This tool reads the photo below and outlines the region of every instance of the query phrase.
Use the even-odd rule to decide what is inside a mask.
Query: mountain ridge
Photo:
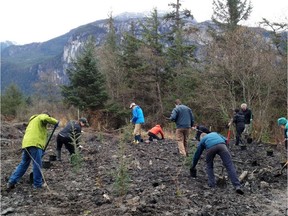
[[[1,89],[2,91],[13,82],[18,85],[25,94],[31,94],[33,91],[33,83],[38,81],[41,74],[49,72],[53,74],[53,79],[59,84],[64,84],[68,82],[68,79],[66,75],[66,70],[79,49],[91,34],[95,37],[97,46],[101,46],[104,42],[108,31],[108,18],[88,23],[75,28],[64,34],[44,42],[40,42],[21,45],[10,44],[3,49],[1,47],[1,61],[2,65],[1,72]],[[118,35],[129,30],[130,24],[133,21],[143,20],[148,15],[141,13],[122,13],[122,14],[114,17],[114,25],[116,30],[116,34]],[[210,20],[198,23],[194,20],[190,20],[186,20],[185,26],[188,28],[194,28],[198,30],[203,40],[210,40],[206,30],[211,27],[215,29],[216,25]],[[197,44],[198,48],[205,45],[195,37],[190,37],[191,43]],[[162,31],[169,29],[169,24],[166,23],[163,27]]]

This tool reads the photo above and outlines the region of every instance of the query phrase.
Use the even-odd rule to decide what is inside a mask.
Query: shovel
[[[58,125],[56,125],[58,124],[54,125],[54,127],[51,133],[51,135],[50,135],[44,148],[42,158],[44,156],[44,152],[45,152],[52,137]],[[30,176],[30,182],[34,183],[33,182],[33,172],[31,172],[29,178]]]
[[[288,163],[288,160],[283,166],[280,171],[280,172],[274,175],[274,177],[278,177],[282,175],[283,174],[283,170],[287,167]]]
[[[227,138],[226,145],[229,146],[231,133],[231,125],[227,126],[229,127],[228,130]]]

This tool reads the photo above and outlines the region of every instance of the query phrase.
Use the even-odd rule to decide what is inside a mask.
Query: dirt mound
[[[287,215],[287,179],[286,170],[278,177],[273,176],[280,170],[281,156],[285,150],[281,147],[276,147],[272,157],[266,155],[267,144],[250,143],[245,151],[232,144],[229,146],[237,172],[242,178],[242,184],[245,195],[236,194],[219,157],[215,159],[215,171],[218,181],[218,188],[210,189],[207,185],[204,156],[199,162],[197,169],[197,178],[190,178],[189,169],[191,158],[185,160],[179,156],[176,142],[168,139],[148,144],[144,142],[137,145],[133,145],[130,141],[124,142],[116,135],[97,133],[91,129],[87,130],[83,135],[82,144],[84,148],[81,153],[83,159],[80,168],[72,167],[67,150],[62,148],[63,162],[52,161],[52,166],[48,169],[43,169],[44,177],[48,187],[35,191],[30,184],[29,175],[31,169],[27,171],[15,189],[8,193],[5,189],[8,178],[21,160],[21,155],[19,151],[23,134],[18,126],[3,122],[1,130],[1,193],[2,215],[65,215],[69,216],[84,215],[140,215],[222,215]],[[57,132],[61,129],[57,129],[48,147],[47,152],[43,159],[48,160],[50,155],[54,154],[56,144],[55,140]],[[191,141],[190,146],[192,151],[197,143]],[[10,140],[3,144],[2,139]]]

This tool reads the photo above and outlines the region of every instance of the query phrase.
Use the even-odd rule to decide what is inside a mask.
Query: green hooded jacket
[[[26,129],[24,137],[22,141],[22,149],[33,146],[36,147],[40,148],[44,150],[47,140],[47,124],[49,123],[55,125],[59,121],[55,119],[46,114],[40,114],[38,115],[34,115],[30,117],[28,125]]]

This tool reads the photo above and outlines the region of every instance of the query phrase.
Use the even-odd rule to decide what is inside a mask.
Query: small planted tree
[[[82,165],[83,160],[82,156],[78,147],[79,145],[79,141],[81,136],[77,135],[74,129],[74,126],[71,122],[72,127],[72,131],[73,131],[70,138],[71,138],[72,142],[69,144],[73,145],[75,152],[75,153],[71,155],[70,161],[72,165],[73,169],[74,172],[78,172],[80,169]]]
[[[120,134],[121,138],[120,139],[118,153],[118,159],[119,157],[118,166],[115,175],[115,179],[114,188],[117,195],[122,196],[126,194],[128,189],[130,178],[128,172],[127,166],[128,162],[125,154],[126,148],[126,144],[130,139],[130,135],[129,131],[132,131],[130,130],[124,129],[124,133]]]

